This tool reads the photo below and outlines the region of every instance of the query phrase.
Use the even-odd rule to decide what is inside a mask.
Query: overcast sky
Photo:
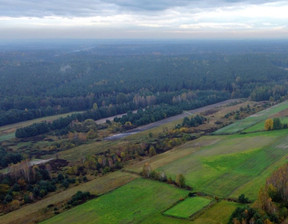
[[[244,1],[234,0],[133,0],[0,0],[0,39],[13,38],[108,38],[114,39],[119,38],[161,39],[174,38],[195,39],[206,38],[288,38],[288,1],[250,0]]]

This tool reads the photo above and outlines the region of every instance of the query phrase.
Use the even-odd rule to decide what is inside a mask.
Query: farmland
[[[37,222],[53,215],[54,214],[53,207],[51,212],[46,208],[50,205],[54,205],[56,206],[68,200],[78,191],[88,191],[96,195],[100,195],[108,192],[112,190],[128,183],[138,177],[132,174],[118,172],[112,173],[100,178],[97,178],[86,183],[76,186],[65,191],[54,194],[42,200],[35,203],[26,205],[26,206],[11,213],[9,213],[4,216],[0,216],[0,224],[27,223],[33,223]]]
[[[153,223],[157,220],[158,223],[185,223],[185,221],[175,219],[163,216],[161,212],[166,209],[181,198],[186,197],[188,193],[186,190],[178,189],[172,186],[157,182],[143,179],[138,179],[122,187],[117,189],[110,193],[93,200],[54,217],[53,218],[43,222],[42,224],[55,223],[61,224],[62,223],[101,223],[105,224],[116,223]]]
[[[262,122],[259,122],[253,126],[244,130],[244,132],[250,133],[251,132],[263,131],[265,130],[264,127],[265,121],[260,121]],[[281,117],[280,120],[282,124],[287,124],[288,122],[288,118],[286,117]]]
[[[285,102],[278,104],[272,107],[257,113],[253,115],[242,120],[237,121],[232,124],[225,127],[213,133],[216,134],[234,134],[239,132],[243,130],[253,126],[258,123],[288,108],[288,101],[285,101]]]
[[[278,167],[286,162],[288,138],[287,137],[287,129],[275,131],[254,133],[246,134],[222,135],[205,136],[196,140],[175,148],[165,153],[126,168],[128,170],[140,172],[142,167],[145,162],[149,162],[152,168],[163,171],[174,180],[176,175],[181,173],[185,176],[187,184],[192,187],[194,191],[202,192],[220,197],[230,197],[237,198],[241,193],[245,193],[252,200],[256,200],[260,187],[264,184],[267,177]],[[285,110],[287,106],[287,102],[275,106],[268,110],[263,111],[254,116],[249,117],[249,119],[256,118],[259,114],[268,117]],[[282,119],[283,123],[287,120]],[[227,130],[227,127],[223,128]]]
[[[197,191],[203,192],[221,197],[229,197],[238,187],[251,181],[263,173],[270,166],[276,168],[277,161],[281,159],[287,155],[286,149],[282,146],[287,144],[287,130],[261,134],[238,135],[232,136],[226,136],[214,144],[203,147],[184,157],[158,168],[166,172],[168,176],[174,178],[178,173],[182,173],[186,178],[187,184]],[[252,199],[256,199],[260,185],[256,184],[250,190],[249,195]],[[265,183],[265,176],[261,181]],[[194,149],[187,145],[192,151]],[[207,136],[206,139],[211,138]],[[153,168],[153,161],[151,165]]]
[[[205,212],[195,219],[192,223],[195,224],[201,224],[205,223],[214,224],[224,224],[228,223],[229,217],[231,214],[236,208],[236,207],[240,207],[244,205],[242,205],[234,202],[230,202],[223,200],[218,203],[210,208],[208,208]]]
[[[230,215],[239,204],[226,200],[230,198],[237,199],[240,194],[244,193],[252,200],[256,200],[260,187],[264,184],[267,177],[278,167],[285,163],[287,154],[286,150],[288,142],[287,129],[275,131],[250,133],[246,134],[213,135],[206,135],[162,153],[141,161],[134,161],[129,165],[124,167],[122,172],[116,172],[114,176],[108,174],[103,188],[101,188],[102,178],[96,179],[78,187],[72,188],[62,193],[58,193],[43,200],[42,211],[36,204],[32,204],[3,217],[4,223],[13,223],[17,214],[17,220],[25,220],[24,211],[31,210],[35,217],[34,222],[53,216],[53,212],[49,211],[45,216],[41,213],[51,204],[67,201],[77,189],[86,190],[98,195],[104,193],[100,196],[79,206],[63,212],[42,223],[95,223],[95,221],[102,223],[186,223],[226,223]],[[147,139],[149,132],[145,132],[116,141],[94,141],[57,153],[62,158],[74,163],[83,155],[87,156],[103,152],[111,148]],[[133,181],[137,176],[128,172],[140,173],[145,162],[149,162],[153,170],[164,171],[168,177],[175,179],[178,174],[183,174],[187,185],[192,187],[192,191],[211,195],[207,198],[200,197],[192,198],[187,197],[189,191],[167,184],[140,178]],[[174,127],[178,122],[174,121],[151,130],[152,134],[161,133],[164,126]],[[221,198],[214,205],[207,207],[214,197]],[[282,111],[274,106],[274,111],[269,116]],[[42,158],[50,158],[49,154]],[[222,112],[218,117],[224,116]],[[279,104],[281,109],[283,104]]]
[[[211,199],[200,197],[191,197],[193,198],[188,198],[174,206],[168,210],[164,212],[165,215],[182,218],[188,218],[200,211],[211,203]]]
[[[43,222],[40,224],[59,223],[100,223],[142,223],[177,224],[200,223],[204,220],[208,223],[226,223],[225,221],[238,204],[233,202],[221,201],[215,205],[206,209],[204,213],[201,214],[193,220],[189,219],[180,219],[170,216],[176,213],[182,217],[188,218],[196,212],[200,211],[210,203],[211,199],[199,197],[187,198],[183,201],[178,201],[188,196],[188,190],[177,189],[173,186],[158,182],[145,179],[139,178],[109,193],[69,210]]]
[[[117,223],[178,224],[227,223],[236,207],[260,205],[259,195],[263,196],[263,204],[275,199],[277,194],[270,195],[269,178],[273,173],[275,180],[281,180],[281,174],[275,175],[275,169],[287,163],[288,125],[276,125],[269,131],[263,130],[265,119],[281,118],[282,123],[288,122],[288,56],[287,41],[232,41],[160,40],[90,40],[4,41],[0,48],[0,224],[68,223]],[[288,220],[287,206],[283,211],[272,208],[281,222]],[[109,4],[117,7],[116,11],[133,12],[125,9],[125,4]],[[155,7],[157,12],[170,12],[168,7]],[[267,194],[259,194],[259,190],[265,183]],[[259,223],[254,217],[245,223]],[[137,10],[144,15],[147,10]],[[133,4],[132,9],[140,7]],[[242,224],[247,220],[239,219]]]

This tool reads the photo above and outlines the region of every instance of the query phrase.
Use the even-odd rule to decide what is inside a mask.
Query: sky
[[[172,0],[48,0],[0,0],[0,39],[47,39],[52,38],[91,39],[208,39],[212,38],[221,39],[240,39],[247,38],[268,39],[272,38],[283,39],[288,38],[288,1],[266,0]]]

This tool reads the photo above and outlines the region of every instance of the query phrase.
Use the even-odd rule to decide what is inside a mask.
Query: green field
[[[47,206],[55,204],[60,203],[66,200],[70,200],[75,193],[79,191],[88,191],[96,195],[104,194],[122,186],[139,177],[135,175],[128,173],[124,173],[120,171],[117,171],[106,175],[100,178],[98,178],[74,187],[72,187],[64,191],[48,196],[41,200],[31,204],[28,204],[10,213],[0,216],[0,223],[3,224],[28,223],[37,223],[42,220],[43,220],[43,216],[47,218],[47,215],[51,217],[54,213],[54,211],[47,211]]]
[[[165,171],[167,175],[173,178],[178,174],[181,173],[185,176],[187,184],[192,187],[196,191],[203,192],[221,197],[229,197],[232,195],[237,197],[240,195],[233,195],[234,191],[240,192],[236,190],[250,182],[249,189],[241,189],[249,195],[251,199],[256,199],[260,186],[265,183],[265,179],[267,176],[265,172],[270,167],[275,169],[280,160],[287,156],[287,150],[288,140],[287,136],[288,130],[282,130],[269,132],[240,135],[221,136],[221,140],[211,145],[202,147],[194,152],[179,159],[169,163],[157,169]],[[206,136],[205,139],[211,138]]]
[[[214,132],[214,134],[232,134],[237,133],[243,130],[253,126],[257,123],[258,123],[265,120],[271,116],[282,111],[286,109],[288,109],[288,101],[286,101],[272,107],[265,110],[259,112],[242,120],[237,121],[232,124],[222,128]]]
[[[209,208],[202,214],[193,221],[193,224],[227,224],[229,220],[230,216],[237,207],[239,207],[243,206],[243,205],[233,202],[231,202],[223,200]]]
[[[188,218],[192,216],[194,214],[200,211],[211,203],[212,200],[207,198],[201,197],[191,197],[193,198],[188,198],[174,206],[168,210],[164,212],[165,215],[177,217],[182,218]]]
[[[201,197],[187,198],[186,200],[179,202],[180,199],[187,197],[188,191],[160,182],[139,178],[111,192],[69,210],[43,222],[40,224],[47,224],[51,223],[64,224],[82,223],[89,224],[99,223],[104,224],[117,223],[126,224],[130,223],[159,224],[192,224],[209,223],[226,224],[231,214],[239,204],[232,202],[222,201],[209,208],[194,220],[172,217],[170,215],[187,218],[196,212],[202,209],[211,203],[210,199]]]
[[[168,219],[172,223],[183,223],[182,220],[179,220],[164,216],[161,213],[175,203],[181,198],[186,198],[188,191],[176,188],[167,184],[144,179],[137,179],[130,183],[98,198],[76,207],[52,218],[43,222],[43,224],[54,223],[60,224],[63,223],[83,223],[87,224],[92,223],[99,223],[103,224],[120,223],[169,223]]]
[[[243,131],[249,133],[252,132],[262,131],[266,130],[264,128],[265,120],[264,120],[260,122],[259,122],[253,126],[248,128]],[[288,117],[283,117],[281,118],[280,119],[282,124],[286,123],[287,125],[288,121]]]
[[[136,223],[181,224],[192,223],[196,224],[205,223],[227,223],[231,214],[239,204],[227,201],[226,198],[236,198],[243,193],[251,200],[255,200],[258,196],[259,189],[264,185],[267,177],[277,168],[287,162],[288,148],[288,129],[244,134],[232,134],[230,133],[241,131],[248,127],[258,130],[257,127],[264,126],[264,117],[274,115],[288,107],[288,103],[285,102],[238,122],[241,126],[234,125],[229,131],[229,135],[219,135],[205,136],[172,149],[166,152],[125,167],[125,171],[141,172],[144,164],[149,161],[151,168],[164,171],[168,177],[175,179],[177,174],[183,174],[186,180],[186,184],[192,187],[193,191],[205,193],[212,196],[217,196],[224,199],[218,203],[208,206],[211,202],[210,199],[199,197],[187,198],[189,191],[177,188],[169,184],[140,178],[132,180],[128,176],[129,183],[86,203],[66,211],[43,222],[43,224],[54,223],[86,223],[110,223]],[[101,152],[116,145],[126,144],[128,140],[120,140],[111,142],[95,142],[61,152],[61,157],[73,161],[77,159],[81,153],[87,154]],[[126,138],[131,142],[145,138],[146,134],[140,134],[131,138]],[[116,181],[122,178],[119,171]]]

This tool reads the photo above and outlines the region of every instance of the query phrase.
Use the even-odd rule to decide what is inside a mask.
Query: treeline
[[[158,106],[150,107],[145,109],[145,110],[140,109],[135,113],[130,112],[120,118],[116,117],[114,119],[115,122],[119,122],[123,125],[127,124],[126,125],[127,128],[132,127],[148,124],[157,121],[161,120],[168,117],[182,113],[183,110],[179,107],[175,106],[164,105],[160,105]]]
[[[131,112],[119,118],[118,117],[114,118],[114,122],[119,122],[129,128],[129,124],[132,127],[143,125],[163,119],[183,112],[183,110],[190,110],[211,104],[219,102],[223,100],[227,99],[224,93],[216,95],[209,96],[208,94],[207,98],[201,97],[203,98],[191,101],[187,101],[180,103],[176,105],[160,105],[152,107],[147,108],[144,110],[138,110],[136,114]],[[198,115],[190,119],[185,117],[185,125],[183,126],[195,127],[200,124],[204,123],[203,117]]]
[[[73,111],[86,111],[94,108],[99,109],[101,115],[100,118],[111,116],[124,113],[149,106],[164,104],[174,105],[180,103],[184,104],[186,100],[189,102],[193,100],[193,104],[198,104],[202,101],[209,101],[213,102],[213,97],[222,97],[223,99],[227,99],[231,96],[226,92],[220,91],[192,91],[182,89],[184,90],[154,94],[146,90],[144,90],[135,95],[131,93],[123,94],[125,93],[120,93],[115,96],[110,96],[97,98],[96,96],[90,95],[86,97],[65,98],[64,103],[60,100],[54,100],[51,104],[45,100],[39,101],[39,98],[21,98],[24,102],[21,104],[17,104],[20,109],[10,109],[6,111],[0,111],[0,126],[18,122],[52,115],[65,113]],[[37,109],[35,105],[39,105],[43,105]],[[8,107],[6,102],[4,108]],[[13,102],[12,97],[9,101]],[[27,108],[24,108],[26,104]],[[26,101],[29,100],[29,103]]]
[[[227,99],[227,95],[222,92],[212,92],[212,95],[204,95],[198,99],[194,101],[187,101],[180,103],[177,105],[158,105],[149,107],[144,110],[140,109],[135,113],[130,112],[126,115],[120,118],[115,118],[114,121],[119,122],[127,128],[127,129],[157,121],[174,115],[182,113],[182,110],[193,109],[210,104],[216,103],[223,100]],[[83,121],[87,119],[91,119],[96,120],[107,117],[115,115],[119,113],[116,106],[110,106],[112,107],[98,108],[100,109],[91,110],[81,113],[73,114],[64,118],[60,118],[54,121],[49,123],[47,122],[35,123],[29,126],[17,129],[14,135],[18,138],[24,138],[31,137],[42,134],[47,133],[50,131],[64,129],[74,120]]]

